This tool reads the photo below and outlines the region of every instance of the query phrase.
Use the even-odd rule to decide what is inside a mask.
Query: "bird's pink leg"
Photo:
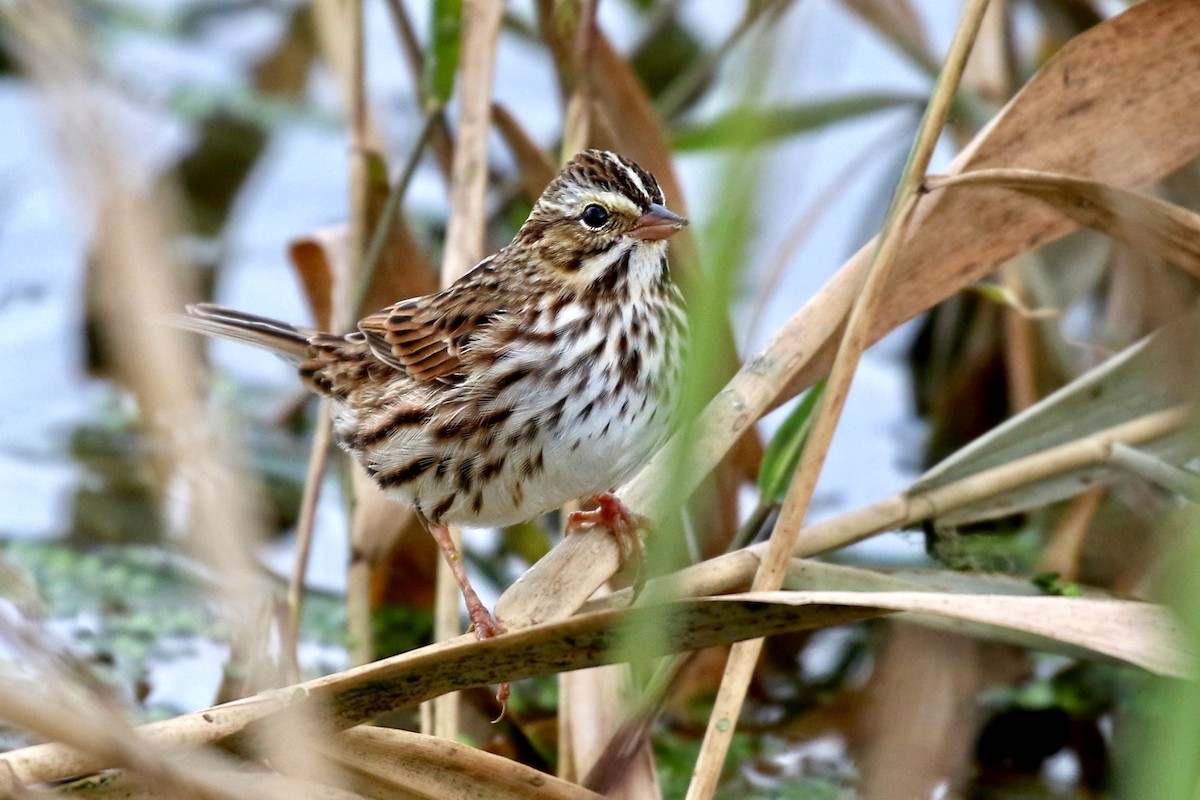
[[[644,554],[644,543],[640,534],[647,524],[646,518],[633,512],[613,493],[606,492],[591,497],[598,507],[593,510],[572,512],[568,517],[566,528],[568,535],[590,527],[603,526],[611,533],[618,545],[622,564],[628,563],[634,556],[640,560]]]
[[[429,528],[441,550],[461,590],[476,637],[482,641],[506,632],[506,628],[500,624],[482,602],[473,588],[462,562],[461,556],[450,534],[449,528],[443,524],[430,523]]]
[[[462,562],[460,554],[451,536],[449,528],[443,524],[428,523],[428,527],[440,548],[459,586],[465,602],[474,632],[478,640],[486,640],[507,632],[506,628],[497,620],[482,602],[473,588]],[[501,706],[501,713],[496,722],[504,716],[504,710],[510,694],[510,683],[501,683],[498,687],[496,697]]]

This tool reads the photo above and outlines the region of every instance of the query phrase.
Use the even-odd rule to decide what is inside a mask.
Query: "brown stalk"
[[[595,45],[597,37],[596,10],[597,0],[580,0],[572,45],[574,83],[566,109],[563,127],[563,138],[559,161],[564,164],[577,153],[587,148],[592,138],[592,115],[594,104],[593,78]]]
[[[98,303],[121,377],[135,396],[144,419],[155,437],[159,481],[181,478],[190,491],[188,548],[211,568],[236,640],[249,645],[255,641],[254,614],[268,596],[266,584],[247,547],[261,535],[246,487],[254,484],[241,471],[232,447],[211,423],[194,376],[200,373],[195,351],[177,332],[159,323],[182,307],[183,293],[174,278],[180,274],[166,245],[168,222],[162,209],[171,207],[169,199],[148,196],[127,177],[135,173],[113,135],[113,120],[99,104],[96,79],[88,47],[70,14],[58,2],[19,2],[5,17],[14,32],[14,40],[31,78],[48,100],[65,160],[77,185],[76,199],[97,220],[94,253],[100,274]],[[247,647],[244,651],[262,653],[262,647]]]
[[[765,555],[757,571],[751,588],[756,592],[780,589],[848,393],[862,353],[870,343],[870,330],[882,298],[882,292],[920,196],[921,186],[934,148],[940,135],[989,0],[973,0],[966,6],[933,93],[906,168],[896,192],[875,253],[852,311],[809,437]],[[731,651],[687,795],[688,800],[704,800],[713,797],[752,675],[762,649],[762,639],[737,643]]]
[[[450,216],[447,228],[441,275],[443,287],[451,284],[483,258],[486,227],[487,140],[490,124],[496,49],[503,15],[503,3],[498,0],[467,0],[463,9],[464,28],[459,66],[459,123],[456,131],[450,190]],[[435,608],[435,637],[440,640],[451,638],[460,631],[458,587],[445,560],[440,558],[438,565],[437,596]],[[444,738],[456,740],[459,724],[459,699],[457,695],[445,695],[434,700],[433,733]],[[461,552],[461,532],[452,526],[450,535]]]
[[[349,301],[368,245],[369,163],[369,124],[365,88],[365,49],[363,33],[363,0],[350,0],[344,6],[343,26],[348,54],[345,91],[349,112],[351,139],[348,157],[349,187],[349,202],[348,279],[333,302],[333,330],[344,330],[354,309],[349,308]],[[347,623],[352,644],[350,648],[351,663],[365,663],[373,657],[373,632],[370,615],[370,566],[359,559],[350,559],[347,571]],[[360,543],[351,540],[351,551],[358,551]]]
[[[88,46],[67,10],[55,2],[19,3],[6,16],[30,76],[50,103],[66,162],[80,189],[76,196],[98,221],[94,252],[99,271],[100,303],[105,331],[121,374],[137,398],[140,412],[155,437],[160,480],[182,479],[190,491],[188,547],[212,570],[221,605],[231,624],[234,651],[258,655],[264,652],[254,624],[255,612],[269,595],[259,571],[246,549],[259,535],[246,488],[252,484],[238,468],[230,447],[207,417],[195,378],[200,371],[195,348],[187,346],[180,334],[160,323],[184,304],[166,239],[168,223],[162,210],[171,204],[128,182],[135,171],[117,144],[113,120],[98,103],[98,82]],[[48,669],[38,677],[46,696],[36,703],[37,689],[20,694],[15,685],[7,687],[0,704],[5,717],[98,753],[194,795],[200,785],[207,796],[237,796],[230,787],[207,784],[203,771],[192,772],[182,763],[144,745],[116,714],[87,697],[71,701],[72,688]],[[297,752],[306,745],[294,740]],[[242,664],[253,672],[256,664]]]

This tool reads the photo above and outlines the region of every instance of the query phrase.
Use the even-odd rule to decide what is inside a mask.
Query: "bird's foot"
[[[471,623],[471,628],[474,632],[478,640],[486,640],[507,632],[505,626],[499,622],[489,610],[481,602],[473,605],[469,603],[468,612]]]
[[[606,492],[592,497],[597,506],[594,510],[572,512],[568,517],[566,528],[568,534],[599,526],[606,528],[614,538],[618,546],[622,566],[636,559],[639,564],[644,560],[645,545],[641,534],[648,526],[648,521],[644,516],[634,513],[613,493]]]

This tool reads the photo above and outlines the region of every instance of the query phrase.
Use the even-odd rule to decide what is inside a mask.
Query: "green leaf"
[[[813,413],[825,387],[825,381],[821,380],[808,391],[783,423],[765,450],[758,479],[763,504],[778,504],[782,501],[789,487],[815,418]]]
[[[916,96],[886,93],[858,95],[810,102],[785,107],[766,109],[736,108],[711,121],[681,128],[674,136],[673,144],[676,150],[694,150],[721,147],[749,147],[822,128],[860,116],[899,106],[919,108],[924,99]]]
[[[430,47],[425,65],[424,82],[424,93],[428,104],[438,107],[444,106],[452,95],[457,71],[461,41],[463,0],[432,0]]]

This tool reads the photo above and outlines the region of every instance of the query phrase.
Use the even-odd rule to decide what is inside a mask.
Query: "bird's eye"
[[[584,209],[580,220],[591,229],[600,229],[609,219],[609,212],[603,207],[597,204],[590,204]]]

